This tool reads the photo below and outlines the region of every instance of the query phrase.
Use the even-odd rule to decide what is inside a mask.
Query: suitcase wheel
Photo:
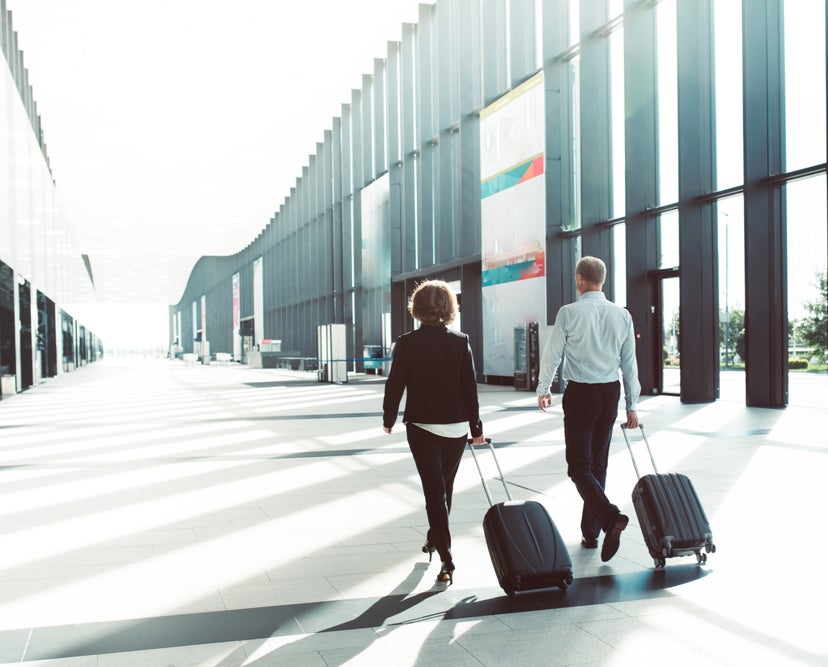
[[[664,568],[666,565],[666,558],[662,557],[657,557],[659,558],[654,558],[654,565],[656,569]]]
[[[700,564],[705,564],[707,561],[707,554],[706,552],[696,551],[695,553],[697,558],[697,562]]]

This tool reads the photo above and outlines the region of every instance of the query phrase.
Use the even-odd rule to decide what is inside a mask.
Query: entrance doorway
[[[657,359],[658,378],[657,394],[681,396],[681,344],[680,321],[680,281],[678,268],[651,272],[651,277],[654,289],[655,321],[658,328],[656,340],[658,346],[656,351]]]
[[[241,353],[242,356],[241,361],[245,365],[247,362],[248,351],[249,352],[255,349],[254,336],[254,317],[252,316],[241,319],[240,323]]]
[[[32,340],[31,287],[27,280],[20,279],[18,288],[19,318],[20,362],[21,376],[20,389],[24,390],[32,386],[34,382],[34,365]]]

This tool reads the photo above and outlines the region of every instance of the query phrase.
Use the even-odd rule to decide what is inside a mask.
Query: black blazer
[[[394,349],[391,370],[386,382],[383,406],[383,423],[386,428],[391,428],[395,422],[403,392],[407,390],[406,404],[403,421],[430,424],[444,424],[468,421],[472,437],[477,437],[483,432],[479,414],[476,376],[472,353],[467,335],[448,329],[444,326],[424,326],[417,330],[400,336]]]

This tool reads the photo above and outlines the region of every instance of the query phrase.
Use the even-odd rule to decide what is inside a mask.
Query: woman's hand
[[[481,445],[485,444],[485,437],[482,433],[480,436],[474,437],[470,440],[473,445]]]
[[[391,434],[392,432],[392,427],[384,427],[383,425],[383,431],[387,434]]]

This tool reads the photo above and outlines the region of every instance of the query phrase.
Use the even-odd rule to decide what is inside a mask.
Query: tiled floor
[[[823,568],[828,546],[825,518],[828,495],[828,376],[791,375],[792,405],[784,410],[747,409],[738,388],[743,376],[723,373],[723,400],[708,405],[682,405],[674,396],[644,399],[640,410],[661,469],[682,471],[692,477],[711,519],[717,550],[702,567],[692,558],[672,559],[664,570],[653,569],[629,500],[635,476],[619,429],[612,445],[608,495],[633,517],[616,558],[603,565],[598,552],[579,547],[580,500],[565,474],[560,405],[549,416],[538,412],[532,395],[500,387],[480,386],[486,432],[493,437],[514,497],[539,499],[550,510],[570,549],[576,578],[571,588],[507,598],[496,584],[480,525],[487,504],[470,458],[459,472],[452,520],[457,571],[453,587],[433,584],[438,567],[420,552],[426,523],[421,492],[401,426],[389,437],[379,428],[383,378],[357,375],[344,385],[318,384],[314,374],[213,365],[187,367],[180,361],[107,359],[0,402],[0,660],[10,664],[118,667],[134,665],[521,665],[828,665],[828,586]],[[640,466],[649,461],[638,444]]]

